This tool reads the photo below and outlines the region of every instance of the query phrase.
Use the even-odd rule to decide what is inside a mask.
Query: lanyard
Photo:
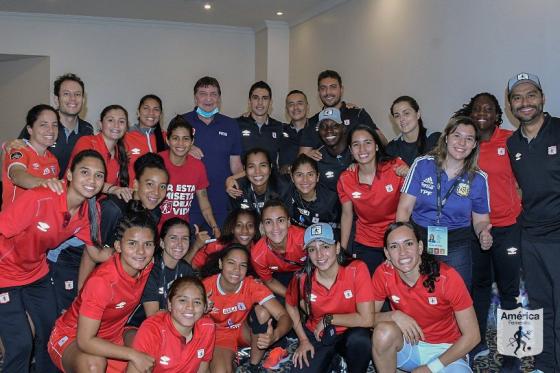
[[[461,180],[461,176],[458,176],[453,184],[442,198],[441,191],[441,175],[442,171],[438,169],[437,174],[437,181],[436,185],[437,191],[437,223],[439,226],[442,210],[451,194],[454,191]]]
[[[163,256],[164,255],[162,252],[161,261],[161,270],[163,282],[162,283],[163,295],[163,299],[167,301],[168,289],[168,284],[166,278],[165,271],[166,273],[166,268]],[[178,262],[175,269],[175,275],[173,281],[173,282],[178,278],[179,272],[179,262]]]

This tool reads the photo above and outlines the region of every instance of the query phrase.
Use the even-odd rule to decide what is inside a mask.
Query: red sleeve
[[[215,324],[211,318],[205,318],[203,322],[204,330],[204,335],[206,336],[205,345],[205,352],[204,356],[201,360],[205,362],[209,362],[212,360],[213,356],[215,341]]]
[[[350,201],[350,198],[346,192],[344,186],[344,180],[349,172],[350,171],[344,171],[340,176],[338,181],[337,184],[337,190],[340,202],[342,204],[348,201]]]
[[[81,298],[82,302],[79,310],[79,314],[95,320],[101,320],[103,314],[111,299],[111,288],[103,278],[95,276],[91,276],[85,284],[81,294]]]
[[[270,299],[274,298],[274,296],[270,289],[266,286],[262,284],[257,282],[251,277],[246,278],[248,289],[248,293],[252,296],[251,304],[257,303],[261,305],[265,303]]]
[[[73,159],[80,151],[88,149],[93,149],[93,147],[90,140],[89,141],[89,136],[84,136],[79,138],[74,147],[71,153],[68,163],[67,169],[69,169],[72,163]]]
[[[160,328],[149,318],[143,322],[138,330],[136,335],[134,338],[132,346],[135,350],[145,353],[155,358],[160,354],[158,354],[159,350],[157,348],[161,346],[162,341],[162,337],[160,333]]]
[[[196,187],[197,190],[203,189],[207,189],[209,185],[209,183],[207,175],[206,168],[203,162],[196,160],[199,165],[199,174],[198,183]]]
[[[7,238],[13,237],[22,232],[31,225],[39,210],[40,204],[38,200],[38,193],[33,190],[27,190],[18,198],[6,208],[0,212],[0,234]],[[23,210],[27,213],[22,213]]]
[[[400,194],[403,184],[404,186],[404,182],[405,178],[403,177],[398,177],[399,181],[398,187],[398,191]],[[397,158],[396,161],[396,167],[398,167],[403,166],[403,165],[408,167],[408,166],[401,158]]]
[[[374,301],[373,289],[372,284],[370,277],[368,268],[367,268],[366,264],[361,261],[356,261],[355,270],[355,275],[354,282],[356,290],[356,303],[366,302],[370,302]]]
[[[386,290],[385,281],[386,283],[384,267],[387,264],[380,264],[375,271],[371,283],[372,283],[373,297],[375,301],[384,301],[389,294]]]
[[[260,241],[253,248],[251,251],[251,261],[254,269],[258,276],[264,281],[268,281],[272,279],[272,271],[264,264],[262,262],[264,259],[264,253],[260,255],[259,251],[263,251],[258,248],[262,245],[259,245]]]
[[[464,282],[461,276],[452,268],[450,266],[446,272],[447,280],[445,284],[444,292],[446,299],[448,299],[452,307],[455,312],[467,309],[473,305],[473,302]]]
[[[301,275],[296,274],[292,278],[287,288],[285,299],[285,302],[291,306],[296,307],[298,306],[299,296],[299,292],[298,287],[300,283],[300,278],[303,278],[304,275],[299,276]]]
[[[192,260],[192,266],[197,268],[200,269],[206,263],[208,256],[206,253],[206,249],[208,245],[206,245],[199,249],[199,250],[195,255]]]

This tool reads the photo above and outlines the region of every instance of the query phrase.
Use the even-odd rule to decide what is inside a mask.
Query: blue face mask
[[[219,112],[219,108],[217,107],[213,110],[209,112],[205,111],[199,107],[196,108],[196,113],[204,118],[208,118],[207,119],[212,117]]]

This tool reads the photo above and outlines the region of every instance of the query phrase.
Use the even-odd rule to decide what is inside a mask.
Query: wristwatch
[[[331,325],[333,319],[333,315],[331,314],[325,314],[323,318],[324,327],[326,328],[326,327]]]

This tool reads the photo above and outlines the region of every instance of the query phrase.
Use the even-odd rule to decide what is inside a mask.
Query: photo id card
[[[428,237],[427,248],[427,253],[435,255],[441,255],[448,256],[448,232],[447,227],[437,226],[428,226],[427,237]]]

